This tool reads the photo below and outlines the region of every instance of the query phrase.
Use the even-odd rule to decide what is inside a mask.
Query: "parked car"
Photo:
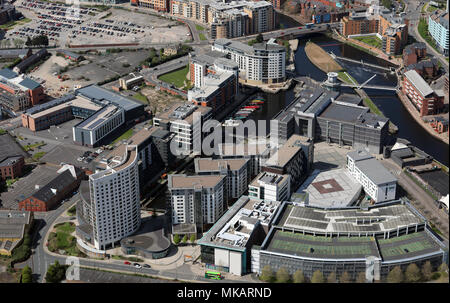
[[[124,261],[124,264],[126,265],[130,265],[132,264],[128,261]]]
[[[143,264],[143,267],[146,268],[151,268],[151,266],[147,264]]]
[[[139,269],[143,267],[138,263],[135,263],[133,264],[135,268],[139,268]]]

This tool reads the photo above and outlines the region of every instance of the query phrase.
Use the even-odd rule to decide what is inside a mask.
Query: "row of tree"
[[[28,35],[25,45],[28,46],[47,46],[49,45],[49,41],[47,36],[45,35],[38,35],[38,36],[31,38]]]
[[[389,273],[387,277],[387,282],[392,283],[410,282],[411,283],[430,280],[438,277],[442,275],[448,275],[448,267],[444,262],[438,269],[437,275],[433,271],[431,263],[427,261],[420,270],[417,265],[413,263],[408,266],[404,273],[399,266],[394,267]],[[275,274],[269,265],[266,265],[262,270],[260,277],[260,279],[266,282],[274,282],[285,283],[289,282],[300,283],[304,283],[308,281],[301,270],[298,270],[291,276],[285,267],[281,267]],[[338,278],[335,272],[330,273],[326,278],[321,271],[317,270],[313,274],[309,282],[314,283],[347,283],[354,282],[348,272],[344,272]],[[357,276],[355,282],[360,283],[366,283],[366,277],[365,272],[360,272]]]
[[[173,242],[177,245],[181,242],[184,244],[186,244],[188,240],[193,244],[196,240],[196,238],[195,234],[192,234],[189,239],[187,235],[184,235],[181,239],[180,236],[181,235],[175,234],[173,238]]]

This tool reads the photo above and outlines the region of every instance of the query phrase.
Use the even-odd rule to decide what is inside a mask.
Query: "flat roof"
[[[221,156],[239,156],[260,155],[268,155],[270,152],[270,147],[265,143],[256,143],[248,142],[246,143],[235,144],[233,143],[219,143],[219,152]]]
[[[415,257],[426,254],[438,252],[441,250],[439,245],[428,235],[426,231],[422,231],[401,236],[387,239],[377,238],[378,245],[380,250],[380,253],[384,261],[392,261],[400,259],[410,258]]]
[[[248,161],[248,159],[222,159],[202,158],[194,158],[195,166],[195,170],[197,173],[202,172],[220,171],[222,167],[231,170],[238,170],[242,168]]]
[[[185,122],[189,124],[193,124],[193,112],[199,112],[203,116],[207,114],[212,111],[212,108],[208,107],[201,106],[197,106],[189,103],[180,103],[182,102],[173,104],[170,108],[154,117],[166,122],[168,122],[180,120]],[[177,113],[184,114],[179,119],[176,115]]]
[[[249,184],[250,186],[259,187],[261,182],[268,185],[276,185],[276,186],[283,183],[291,176],[287,174],[280,175],[280,174],[264,172],[260,172],[257,177]]]
[[[122,109],[112,104],[110,104],[105,106],[86,119],[75,126],[77,128],[88,130],[90,131],[97,128],[105,122],[112,116],[118,112]]]
[[[303,230],[312,232],[329,233],[347,233],[354,234],[381,233],[402,227],[419,224],[423,224],[425,220],[409,209],[405,204],[401,204],[397,199],[396,203],[384,204],[366,209],[361,209],[357,207],[351,207],[339,209],[329,209],[306,206],[299,206],[288,203],[283,211],[280,221],[276,225],[283,228],[288,228],[296,230]]]
[[[7,158],[17,156],[22,156],[26,157],[27,153],[23,150],[15,140],[14,138],[9,135],[9,133],[4,133],[6,134],[0,135],[0,162],[1,162]]]
[[[31,115],[32,118],[36,119],[47,115],[53,112],[69,107],[77,107],[95,111],[101,110],[102,106],[91,101],[85,98],[79,96],[75,96],[71,95],[70,97],[61,100],[59,99],[55,100],[54,105],[50,104],[40,107],[41,111],[37,108],[31,111],[24,113]]]
[[[219,175],[189,176],[182,174],[172,174],[168,176],[168,185],[169,189],[182,189],[205,188],[209,188],[214,187],[222,181],[226,176]]]
[[[266,161],[265,166],[271,166],[284,167],[296,154],[302,150],[302,145],[307,144],[312,144],[309,138],[294,134]]]
[[[357,182],[347,171],[348,170],[344,168],[325,171],[315,170],[305,181],[296,192],[292,195],[291,199],[297,203],[296,196],[299,196],[301,201],[297,202],[304,202],[312,206],[316,206],[328,208],[339,207],[345,207],[352,204],[359,196],[363,186]]]
[[[358,119],[362,114],[366,113],[369,109],[365,107],[357,106],[348,104],[332,102],[319,116],[321,118],[333,120],[352,123],[356,123]]]
[[[76,90],[74,94],[84,96],[89,99],[95,101],[102,103],[107,102],[111,103],[122,108],[126,111],[129,111],[133,109],[138,108],[143,106],[143,104],[138,102],[139,101],[134,101],[121,95],[110,91],[96,85],[90,85]]]
[[[383,166],[378,160],[369,154],[365,151],[361,150],[353,151],[347,154],[348,157],[354,160],[355,164],[353,164],[373,182],[378,185],[384,184],[397,181],[397,178],[390,173],[388,169]]]
[[[292,255],[317,259],[364,259],[368,256],[374,256],[379,257],[378,251],[374,237],[328,237],[308,235],[304,235],[300,233],[295,233],[291,231],[287,231],[275,230],[266,249],[267,251]]]
[[[99,178],[104,176],[108,169],[112,169],[115,172],[119,171],[129,166],[133,162],[134,162],[137,157],[137,146],[135,145],[121,144],[112,151],[112,152],[107,155],[107,163],[100,161],[97,166],[100,169],[105,170],[89,176],[95,179]]]

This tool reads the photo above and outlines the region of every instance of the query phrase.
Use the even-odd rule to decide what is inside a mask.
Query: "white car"
[[[136,263],[134,263],[134,267],[139,269],[143,267],[139,264],[137,263]]]

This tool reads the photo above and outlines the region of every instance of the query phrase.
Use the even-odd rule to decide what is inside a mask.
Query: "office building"
[[[257,43],[251,46],[243,43],[226,39],[217,39],[214,43],[212,49],[221,52],[226,53],[229,58],[237,63],[239,67],[239,74],[240,78],[244,83],[253,84],[264,84],[277,83],[285,81],[286,53],[285,47],[271,41],[262,43]]]
[[[406,72],[404,74],[402,86],[402,91],[409,99],[414,106],[419,112],[420,116],[424,116],[429,115],[440,113],[443,109],[444,105],[444,96],[439,96],[418,73],[414,69]]]
[[[237,199],[248,189],[249,173],[248,159],[232,159],[224,160],[208,158],[195,158],[194,162],[195,166],[195,171],[197,175],[221,175],[226,176],[227,195],[229,199]]]
[[[168,176],[169,205],[167,209],[170,209],[172,222],[172,234],[178,234],[195,233],[199,231],[203,232],[204,225],[214,224],[223,215],[227,208],[227,176],[221,175],[207,175],[191,176],[176,174],[172,174]]]
[[[33,80],[10,70],[10,69],[5,68],[0,71],[0,106],[1,106],[15,112],[25,110],[42,102],[46,96],[44,92],[44,89],[40,84]]]
[[[428,18],[428,31],[431,36],[436,43],[437,48],[445,55],[448,56],[449,54],[449,18],[448,7],[446,12],[437,10],[432,13]]]
[[[103,144],[110,134],[117,133],[117,129],[122,129],[128,126],[144,115],[144,105],[95,85],[90,85],[76,90],[73,94],[69,94],[41,105],[30,108],[22,114],[22,125],[34,131],[39,131],[75,118],[84,119],[73,127],[73,140],[75,144],[92,147]]]
[[[98,168],[95,173],[91,174],[88,181],[83,181],[80,186],[80,200],[77,205],[77,217],[79,225],[76,230],[78,238],[78,247],[95,252],[99,250],[103,251],[113,246],[122,239],[132,234],[138,230],[140,226],[140,203],[138,150],[136,145],[131,145],[123,144],[114,150],[114,153],[109,154],[103,166]],[[80,240],[83,244],[79,244]]]
[[[370,113],[368,108],[347,102],[337,101],[338,92],[328,91],[322,89],[318,89],[314,91],[305,91],[284,110],[274,118],[281,127],[271,129],[271,137],[276,136],[283,138],[287,138],[294,133],[316,140],[321,140],[342,145],[348,145],[354,148],[367,148],[370,152],[378,154],[382,152],[383,148],[387,141],[389,122],[387,118]]]
[[[397,178],[392,175],[379,161],[365,151],[358,150],[347,153],[347,170],[363,187],[367,195],[376,203],[394,200],[396,197],[396,190]]]
[[[261,172],[249,185],[249,197],[272,201],[285,201],[290,199],[290,192],[291,176],[286,174],[282,175],[277,174],[268,172]]]
[[[128,90],[135,87],[136,86],[140,86],[145,81],[144,76],[138,73],[130,73],[130,74],[124,77],[119,79],[119,83],[120,87],[124,90]]]

